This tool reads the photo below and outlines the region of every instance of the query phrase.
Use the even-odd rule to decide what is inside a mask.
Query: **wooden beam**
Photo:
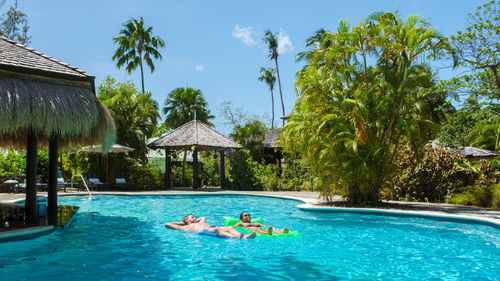
[[[196,147],[195,146],[195,151],[194,149],[192,157],[193,159],[193,189],[196,189],[200,187],[199,185],[198,170],[198,151]]]
[[[47,208],[48,224],[55,226],[57,225],[57,176],[58,140],[58,136],[53,134],[49,142],[49,153],[48,174],[49,172],[48,179],[48,203]]]
[[[36,166],[37,158],[37,137],[31,130],[28,134],[27,143],[26,168],[26,192],[25,207],[26,225],[36,225],[38,217],[37,210],[37,170]]]
[[[220,161],[219,174],[221,185],[220,183],[221,189],[225,189],[225,164],[224,151],[221,150],[220,153]]]
[[[165,181],[165,188],[168,189],[172,188],[170,179],[171,171],[171,165],[170,150],[169,148],[165,148],[165,173],[164,177]]]

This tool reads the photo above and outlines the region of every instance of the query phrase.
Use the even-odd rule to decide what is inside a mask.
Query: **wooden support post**
[[[195,146],[195,150],[194,150],[192,155],[193,161],[193,189],[196,189],[200,187],[199,185],[198,170],[198,151],[196,147]]]
[[[224,151],[221,150],[220,153],[220,166],[219,171],[220,183],[221,189],[225,189],[225,166]]]
[[[36,225],[38,217],[37,210],[37,170],[36,166],[37,158],[37,137],[31,130],[28,134],[27,144],[26,167],[26,194],[25,205],[26,225]]]
[[[165,148],[165,173],[164,177],[165,181],[165,188],[168,189],[172,188],[170,180],[171,170],[171,165],[170,150],[167,148]]]
[[[57,225],[57,178],[58,144],[58,135],[53,135],[50,140],[49,145],[49,154],[48,173],[49,171],[48,180],[48,203],[47,208],[48,224],[55,226]]]

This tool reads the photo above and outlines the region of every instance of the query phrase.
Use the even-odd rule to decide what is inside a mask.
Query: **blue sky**
[[[147,26],[153,26],[153,31],[166,42],[166,47],[161,50],[164,59],[155,63],[156,67],[155,73],[145,72],[145,87],[162,106],[169,92],[178,87],[185,86],[201,89],[212,113],[217,117],[215,121],[216,128],[226,134],[230,133],[219,114],[222,102],[231,102],[235,108],[242,108],[246,113],[262,116],[271,116],[270,94],[267,85],[257,80],[260,67],[274,66],[261,42],[265,28],[280,34],[282,46],[280,52],[279,63],[286,114],[290,112],[296,100],[294,85],[296,72],[302,65],[294,61],[297,53],[305,50],[304,41],[319,29],[335,30],[339,20],[347,18],[353,25],[375,11],[398,11],[402,17],[412,14],[418,14],[424,17],[439,31],[447,36],[465,28],[467,14],[486,1],[446,0],[404,0],[364,1],[360,0],[340,1],[290,1],[280,0],[224,1],[180,0],[175,1],[91,0],[82,1],[58,0],[19,0],[19,9],[28,14],[31,39],[30,47],[94,75],[98,85],[108,74],[119,81],[132,80],[140,88],[140,70],[129,75],[124,69],[117,69],[111,58],[117,46],[113,43],[112,38],[118,34],[122,24],[132,17],[143,17]],[[281,116],[278,90],[274,99],[276,116]],[[453,73],[445,71],[439,77],[448,79]],[[14,1],[8,0],[7,6]]]

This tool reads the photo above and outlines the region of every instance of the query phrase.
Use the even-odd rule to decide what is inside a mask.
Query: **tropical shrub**
[[[455,194],[450,198],[446,200],[446,203],[465,205],[472,206],[477,206],[493,208],[500,208],[500,184],[494,184],[496,185],[485,186],[479,185],[475,185],[468,187],[460,193]]]
[[[430,145],[425,147],[423,157],[421,161],[417,161],[414,152],[407,146],[403,146],[398,152],[395,157],[396,172],[389,182],[388,180],[382,193],[386,199],[396,199],[439,202],[443,202],[448,195],[458,192],[469,186],[474,184],[479,178],[481,173],[479,169],[472,166],[461,156],[457,154],[453,155],[442,149],[432,148]]]
[[[130,167],[127,175],[131,182],[137,183],[137,189],[158,189],[161,187],[164,180],[164,175],[161,170],[149,164],[143,165],[137,165]]]
[[[443,118],[442,112],[435,109],[444,102],[443,94],[436,91],[436,85],[430,66],[423,61],[450,48],[448,42],[420,17],[410,16],[402,20],[394,13],[376,13],[355,27],[348,26],[347,21],[341,21],[336,32],[322,32],[311,38],[311,51],[301,55],[308,63],[298,74],[296,85],[299,96],[288,123],[283,129],[282,141],[287,152],[299,155],[307,160],[314,175],[318,177],[322,194],[328,199],[334,189],[345,189],[349,200],[358,204],[378,202],[380,189],[393,172],[392,160],[402,137],[406,137],[418,157],[423,146],[428,140],[433,138],[437,128],[435,124]]]

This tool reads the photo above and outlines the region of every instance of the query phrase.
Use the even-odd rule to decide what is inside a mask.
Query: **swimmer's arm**
[[[181,230],[181,227],[184,226],[184,223],[172,222],[170,222],[165,224],[165,227],[172,229],[179,230]]]
[[[197,219],[196,222],[201,222],[206,223],[206,217],[201,217]]]
[[[243,226],[243,222],[239,221],[241,222],[236,223],[234,226],[234,227],[239,226]]]

